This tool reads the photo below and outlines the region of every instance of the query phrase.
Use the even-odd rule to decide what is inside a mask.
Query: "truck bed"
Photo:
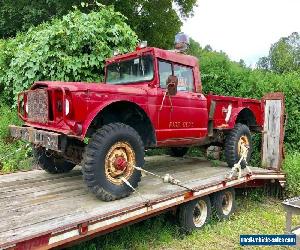
[[[225,164],[221,163],[217,166],[201,158],[175,158],[168,156],[146,157],[146,164],[145,168],[159,175],[170,174],[181,181],[185,185],[196,190],[192,192],[180,187],[164,183],[159,179],[148,175],[143,177],[138,189],[141,195],[136,192],[127,198],[111,202],[104,202],[96,199],[87,189],[82,179],[82,175],[79,167],[66,174],[51,175],[41,170],[35,170],[4,175],[0,175],[0,204],[1,208],[0,219],[0,249],[19,246],[30,248],[34,245],[42,244],[48,248],[58,246],[110,230],[122,225],[145,218],[189,200],[233,186],[243,185],[259,179],[263,180],[284,179],[284,175],[280,172],[253,167],[253,175],[244,175],[241,179],[227,180],[225,176],[230,170]]]

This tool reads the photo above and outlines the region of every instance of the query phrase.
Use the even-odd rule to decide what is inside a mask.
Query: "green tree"
[[[0,83],[5,84],[6,95],[11,100],[21,91],[30,87],[32,83],[38,80],[82,81],[90,81],[94,82],[103,80],[104,60],[113,55],[113,50],[118,49],[121,53],[125,53],[134,49],[137,42],[137,36],[125,22],[125,17],[118,12],[115,12],[112,7],[103,7],[99,10],[86,14],[76,10],[66,15],[61,19],[54,19],[49,22],[41,24],[36,27],[31,28],[26,32],[20,33],[14,38],[0,44]]]
[[[182,24],[180,17],[185,18],[193,14],[193,8],[196,4],[196,0],[128,0],[124,1],[114,0],[98,0],[99,3],[106,5],[113,5],[116,11],[120,12],[128,18],[127,22],[138,35],[141,40],[147,40],[151,46],[155,46],[165,48],[169,48],[173,45],[174,35],[179,32]],[[0,37],[5,38],[15,36],[17,31],[26,31],[31,25],[35,26],[54,17],[60,17],[66,14],[71,10],[73,6],[77,6],[82,11],[87,13],[98,8],[96,0],[70,0],[66,1],[56,0],[34,0],[30,1],[26,0],[0,0]],[[87,4],[81,5],[81,2],[86,2]],[[173,6],[177,6],[177,13]]]
[[[35,26],[45,21],[49,20],[55,16],[61,16],[67,14],[68,11],[71,10],[73,5],[80,5],[81,0],[71,0],[67,1],[53,0],[34,0],[30,1],[26,0],[0,0],[0,37],[4,38],[11,37],[15,36],[18,31],[23,31],[27,30],[31,25]]]
[[[260,69],[271,70],[275,72],[280,73],[295,71],[300,70],[300,36],[298,32],[294,32],[287,37],[282,37],[275,43],[271,46],[268,57],[263,57],[258,60],[257,67]]]
[[[269,57],[263,57],[259,58],[259,59],[256,65],[258,69],[265,70],[269,70],[270,68],[270,61]]]
[[[242,59],[240,59],[238,63],[242,68],[246,68],[247,67],[245,61]]]
[[[271,69],[277,72],[281,73],[285,72],[298,70],[300,67],[300,38],[299,33],[295,32],[290,35],[291,36],[281,38],[277,43],[273,44],[270,50],[270,56],[269,54],[270,59]]]

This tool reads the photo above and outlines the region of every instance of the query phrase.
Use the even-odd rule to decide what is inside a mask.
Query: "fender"
[[[257,123],[258,120],[255,114],[255,111],[250,107],[239,107],[237,108],[232,108],[231,116],[230,117],[228,123],[228,128],[232,129],[235,126],[238,115],[244,110],[249,110],[253,115]]]
[[[231,115],[228,122],[229,128],[233,128],[235,125],[237,117],[242,110],[246,108],[243,107],[239,107],[237,108],[233,108],[232,111]]]
[[[96,116],[104,109],[110,105],[114,103],[120,102],[122,101],[129,102],[140,107],[146,114],[150,120],[152,123],[152,121],[149,116],[147,106],[146,104],[142,105],[133,101],[131,98],[121,98],[123,99],[118,99],[110,100],[105,102],[101,102],[98,106],[91,111],[89,113],[87,116],[83,125],[82,139],[85,138],[87,131],[90,125]]]

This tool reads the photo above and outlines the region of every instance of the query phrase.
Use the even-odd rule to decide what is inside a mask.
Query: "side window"
[[[174,65],[174,75],[178,77],[178,86],[177,90],[180,91],[190,91],[190,92],[194,91],[194,81],[192,68],[186,67],[187,66]]]
[[[160,87],[162,88],[166,88],[166,83],[167,79],[171,74],[172,76],[172,67],[171,63],[166,62],[162,61],[158,61],[159,67],[159,73]]]

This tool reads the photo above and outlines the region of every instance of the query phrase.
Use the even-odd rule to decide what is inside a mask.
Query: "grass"
[[[11,124],[20,125],[21,123],[17,116],[17,111],[6,106],[0,106],[0,173],[4,173],[13,172],[19,170],[24,170],[32,168],[31,151],[30,147],[25,147],[27,144],[19,140],[15,141],[9,137],[9,133],[8,126]]]
[[[300,152],[296,152],[292,154],[287,154],[283,166],[283,168],[286,174],[287,186],[286,190],[288,195],[289,196],[293,196],[300,195]]]
[[[107,249],[111,250],[116,249],[193,249],[244,249],[239,244],[239,238],[240,234],[280,234],[284,233],[285,225],[285,215],[280,200],[274,198],[263,196],[261,193],[252,192],[246,196],[242,195],[237,198],[238,208],[229,221],[218,221],[214,219],[202,230],[192,232],[191,234],[183,234],[176,222],[175,217],[169,214],[162,215],[124,228],[73,247],[70,250],[86,250]],[[259,248],[251,247],[251,249],[285,249],[281,247],[276,248],[272,247]],[[294,222],[300,226],[300,219],[295,217]]]

